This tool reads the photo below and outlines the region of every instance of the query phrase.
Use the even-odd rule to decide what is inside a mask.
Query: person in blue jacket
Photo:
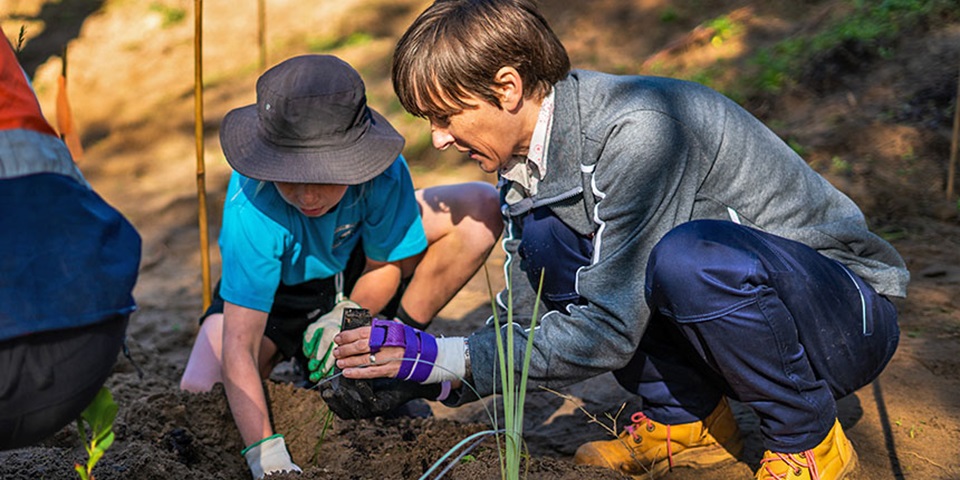
[[[129,316],[136,308],[132,292],[137,279],[142,241],[132,225],[93,190],[77,168],[67,148],[43,116],[39,104],[8,40],[0,29],[0,143],[0,450],[28,446],[53,434],[76,419],[92,401],[112,371],[125,337]]]
[[[262,383],[280,360],[300,358],[314,383],[332,374],[332,339],[339,330],[343,309],[362,307],[377,315],[423,329],[482,265],[503,229],[495,187],[481,182],[441,186],[415,191],[405,158],[400,155],[405,141],[379,113],[367,106],[364,83],[358,73],[345,61],[330,55],[302,55],[279,63],[257,79],[257,104],[234,109],[224,117],[219,138],[226,158],[233,169],[227,192],[219,241],[223,270],[213,303],[206,313],[181,380],[181,389],[206,392],[222,381],[235,422],[247,447],[242,452],[255,479],[277,472],[300,470],[288,453],[282,433],[272,430]]]
[[[857,205],[813,170],[769,128],[730,99],[700,84],[665,78],[572,70],[564,47],[531,0],[437,0],[416,19],[396,45],[392,74],[395,90],[406,111],[429,120],[435,147],[463,151],[485,171],[500,174],[508,276],[516,319],[531,318],[541,273],[543,277],[542,312],[534,332],[517,324],[502,329],[484,328],[465,339],[407,335],[400,326],[382,323],[338,334],[335,355],[347,378],[395,377],[426,384],[467,378],[480,396],[498,392],[496,338],[509,327],[516,332],[516,359],[530,354],[529,388],[559,387],[609,371],[644,403],[619,438],[581,445],[574,461],[608,467],[637,477],[658,476],[678,466],[705,468],[735,460],[742,450],[743,440],[727,400],[735,399],[758,414],[765,452],[755,474],[759,478],[843,478],[856,468],[856,453],[837,419],[837,400],[876,379],[894,353],[899,337],[896,308],[889,297],[905,296],[909,274],[897,250],[870,230]],[[453,405],[477,398],[471,389],[459,388],[445,400]]]

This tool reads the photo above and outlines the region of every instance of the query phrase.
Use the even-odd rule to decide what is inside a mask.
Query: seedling
[[[434,465],[421,476],[419,480],[425,480],[442,464],[455,454],[460,453],[435,478],[440,479],[457,464],[466,462],[470,452],[474,450],[487,436],[494,436],[497,442],[500,459],[501,479],[519,480],[520,464],[524,457],[522,432],[524,403],[531,355],[533,337],[537,323],[539,302],[542,291],[543,276],[542,272],[531,322],[518,380],[514,352],[514,341],[512,289],[508,287],[507,318],[506,339],[501,335],[497,335],[497,349],[501,386],[504,408],[504,427],[499,428],[495,407],[492,414],[488,411],[494,428],[470,435],[445,453]],[[492,312],[497,331],[502,330],[488,269],[484,268],[490,293]],[[477,392],[467,381],[463,384]],[[505,437],[501,445],[501,434]]]
[[[311,460],[311,464],[317,464],[319,459],[319,452],[325,440],[326,435],[333,423],[334,418],[334,414],[331,410],[320,411],[324,413],[317,412],[321,415],[323,415],[323,425],[318,439],[314,447],[314,451]]]
[[[507,288],[508,300],[506,326],[506,340],[499,334],[495,337],[501,377],[501,385],[504,409],[504,453],[501,462],[501,478],[506,479],[519,479],[523,442],[522,436],[524,409],[529,367],[533,346],[533,339],[538,317],[538,310],[543,284],[543,270],[541,276],[521,367],[519,379],[516,374],[516,360],[514,356],[514,341],[512,288]],[[491,288],[491,300],[495,325],[498,332],[502,329]],[[488,288],[490,283],[488,276]]]
[[[92,471],[96,464],[112,444],[115,437],[112,429],[118,410],[118,406],[114,401],[111,393],[106,387],[102,387],[90,405],[81,413],[81,417],[77,419],[77,428],[82,441],[84,442],[88,457],[86,465],[75,464],[74,468],[82,480],[95,480]],[[90,427],[91,436],[88,440],[84,422]]]

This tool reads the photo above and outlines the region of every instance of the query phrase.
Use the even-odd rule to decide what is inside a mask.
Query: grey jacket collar
[[[584,204],[584,192],[590,192],[590,173],[588,168],[582,168],[580,162],[583,146],[583,135],[580,128],[580,113],[577,77],[572,73],[555,85],[555,110],[547,163],[549,167],[547,174],[540,182],[537,194],[511,205],[504,205],[504,214],[511,217],[521,216],[535,208],[549,205],[552,211],[568,225],[584,235],[594,232],[595,227],[591,214],[593,201],[592,193]]]

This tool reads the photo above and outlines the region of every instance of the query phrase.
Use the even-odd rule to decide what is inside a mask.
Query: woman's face
[[[519,117],[472,95],[464,99],[471,107],[447,116],[438,118],[429,118],[433,144],[440,151],[452,146],[459,151],[468,155],[485,173],[495,173],[515,155],[526,155],[529,138],[528,133],[518,121]]]
[[[274,182],[279,193],[286,202],[295,207],[303,214],[309,217],[318,217],[330,211],[343,197],[348,187],[347,185],[291,183],[281,182]]]

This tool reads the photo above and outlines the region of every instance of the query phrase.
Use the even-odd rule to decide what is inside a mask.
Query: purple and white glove
[[[370,332],[369,345],[371,353],[376,353],[384,347],[404,347],[404,354],[396,379],[407,380],[424,384],[445,382],[463,378],[465,371],[465,348],[464,339],[460,337],[436,338],[427,333],[399,322],[389,320],[373,319]]]

